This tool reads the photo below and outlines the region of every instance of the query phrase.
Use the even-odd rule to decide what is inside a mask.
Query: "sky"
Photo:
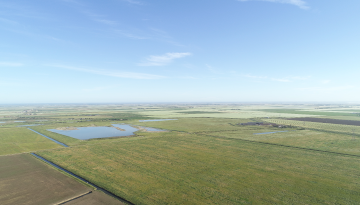
[[[85,103],[182,102],[360,102],[360,40],[360,1],[316,0],[134,0],[0,0],[0,104],[23,103]]]

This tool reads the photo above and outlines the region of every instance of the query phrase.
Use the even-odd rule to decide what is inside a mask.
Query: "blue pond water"
[[[268,134],[278,133],[285,132],[289,132],[287,131],[278,131],[274,132],[270,132],[258,133],[254,133],[254,135]]]
[[[0,122],[1,123],[7,123],[5,122]]]
[[[67,136],[82,140],[92,139],[95,138],[100,138],[117,137],[134,135],[134,132],[139,130],[128,125],[124,125],[114,124],[113,125],[114,127],[81,127],[77,128],[79,130],[67,130],[47,129],[52,132],[53,132]],[[117,130],[119,129],[113,128],[116,127],[120,128],[124,130],[126,131]]]
[[[139,120],[139,122],[148,122],[159,121],[163,121],[174,120],[178,120],[176,119],[154,119],[152,120]]]

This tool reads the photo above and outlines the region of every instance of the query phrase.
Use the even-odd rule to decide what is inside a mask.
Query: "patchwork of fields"
[[[360,121],[354,110],[360,110],[356,106],[344,109],[340,106],[328,108],[314,105],[174,105],[149,106],[111,105],[105,106],[82,106],[44,107],[36,109],[37,116],[26,116],[19,114],[22,108],[0,109],[0,116],[4,116],[0,129],[0,155],[12,155],[0,157],[0,204],[51,204],[77,196],[82,196],[65,204],[124,204],[116,199],[85,185],[66,174],[55,169],[27,154],[16,153],[33,152],[110,192],[135,204],[357,204],[360,200],[359,179],[360,161],[360,126],[328,123],[301,121],[305,117],[352,120]],[[141,129],[132,136],[126,137],[80,140],[48,131],[48,129],[65,128],[108,126],[121,123],[163,129],[167,132],[151,132]],[[18,125],[42,124],[30,128],[71,147],[65,148],[40,135]],[[174,118],[178,120],[139,122],[140,119]],[[240,125],[248,122],[270,122],[278,125]]]
[[[357,176],[360,167],[359,158],[341,156],[274,146],[257,144],[229,139],[219,139],[181,133],[168,133],[164,136],[135,141],[126,141],[77,147],[72,149],[65,149],[39,152],[40,155],[82,176],[86,176],[90,180],[127,199],[136,204],[166,204],[170,203],[183,204],[277,204],[281,203],[286,204],[330,204],[335,201],[340,204],[352,204],[360,200],[358,186],[359,180]]]

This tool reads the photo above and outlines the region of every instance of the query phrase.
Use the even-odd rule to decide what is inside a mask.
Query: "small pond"
[[[7,123],[5,122],[0,122],[1,123]]]
[[[287,131],[277,131],[273,132],[269,132],[259,133],[254,133],[254,135],[268,134],[278,133],[285,132],[289,132]]]
[[[165,121],[174,120],[178,120],[176,119],[154,119],[152,120],[139,120],[139,122],[148,122],[161,121]]]
[[[129,125],[122,124],[122,125],[117,124],[113,124],[112,127],[79,127],[75,130],[64,130],[52,129],[48,129],[49,131],[54,132],[60,134],[78,139],[83,140],[98,138],[118,137],[134,135],[134,132],[139,130]],[[115,128],[116,127],[126,131],[122,131]]]

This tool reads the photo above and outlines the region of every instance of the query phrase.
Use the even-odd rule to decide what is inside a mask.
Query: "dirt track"
[[[313,118],[308,117],[304,118],[289,118],[288,120],[304,121],[313,122],[325,123],[334,124],[349,125],[360,126],[360,121],[346,120],[329,119],[325,118]]]

